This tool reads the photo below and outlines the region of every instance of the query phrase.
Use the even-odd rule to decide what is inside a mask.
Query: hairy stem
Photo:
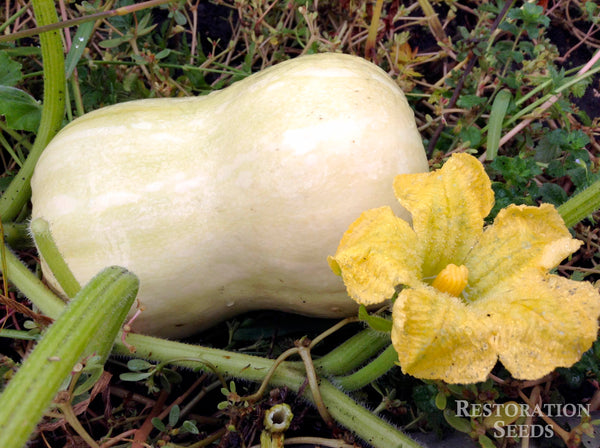
[[[2,268],[2,272],[10,281],[14,285],[35,305],[40,309],[42,313],[51,318],[56,319],[64,309],[65,303],[51,291],[19,260],[17,256],[6,247],[5,252],[6,266]]]
[[[362,388],[386,373],[395,366],[398,359],[398,354],[392,345],[389,345],[376,359],[357,371],[347,376],[335,378],[334,382],[344,390],[349,391],[353,391]]]
[[[314,361],[314,365],[317,371],[323,375],[342,375],[358,367],[382,349],[389,344],[389,335],[369,329],[365,329],[350,338],[322,357]]]
[[[135,334],[129,334],[126,343],[136,347],[136,355],[159,362],[169,362],[175,358],[191,358],[200,359],[217,369],[223,375],[260,383],[275,361],[259,357],[216,349],[196,346]],[[350,397],[343,393],[329,381],[320,379],[319,389],[327,409],[336,422],[354,432],[373,447],[378,448],[400,447],[417,448],[419,444],[391,425],[385,422],[358,404]],[[304,372],[283,362],[274,373],[271,382],[272,387],[285,386],[296,392],[303,386],[306,378]],[[198,362],[188,361],[174,361],[173,364],[189,368],[202,368],[211,371]],[[128,356],[132,356],[125,344],[117,342],[114,349],[114,353]],[[304,393],[305,398],[314,401],[308,387]]]
[[[21,448],[25,444],[38,421],[65,379],[88,345],[99,332],[105,331],[104,327],[110,320],[118,320],[122,323],[137,294],[138,282],[137,277],[121,268],[114,267],[106,269],[92,279],[70,303],[56,321],[48,330],[9,383],[0,397],[0,445],[4,448]],[[109,352],[116,334],[115,328],[108,347],[104,348],[104,352]]]
[[[81,288],[80,284],[76,279],[59,251],[51,234],[48,222],[41,218],[37,218],[31,222],[31,231],[33,235],[40,254],[45,261],[65,293],[69,297],[73,297],[78,293]]]
[[[579,193],[573,196],[566,202],[560,205],[557,210],[565,222],[566,227],[571,227],[587,217],[600,208],[600,181],[595,181],[592,185]]]
[[[44,67],[44,94],[41,121],[35,141],[25,162],[5,192],[0,198],[0,218],[5,222],[11,221],[15,219],[29,199],[31,194],[30,182],[34,168],[43,150],[62,125],[65,105],[65,84],[64,61],[62,43],[58,30],[53,30],[40,35],[41,50]],[[41,25],[46,25],[59,22],[53,0],[32,0],[37,23]]]

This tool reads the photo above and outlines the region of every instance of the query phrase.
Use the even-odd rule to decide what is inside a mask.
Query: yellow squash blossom
[[[512,205],[500,211],[492,225],[484,228],[484,219],[493,207],[494,197],[490,182],[480,162],[468,154],[455,154],[440,169],[426,174],[399,175],[394,182],[395,193],[401,205],[412,214],[412,225],[394,215],[389,206],[365,211],[344,235],[334,257],[329,258],[332,269],[342,276],[350,296],[360,304],[371,305],[390,299],[398,288],[403,287],[393,305],[392,342],[399,356],[399,363],[404,372],[420,378],[443,380],[450,383],[469,383],[483,381],[499,359],[516,379],[538,379],[558,367],[568,367],[575,363],[596,339],[600,309],[600,295],[589,282],[577,282],[547,272],[579,248],[582,243],[572,238],[555,208],[547,203],[537,207]]]

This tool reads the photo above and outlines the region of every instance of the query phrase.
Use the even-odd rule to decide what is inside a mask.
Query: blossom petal
[[[539,275],[536,271],[532,270],[514,282],[497,291],[495,296],[486,298],[485,302],[476,302],[477,307],[483,306],[494,322],[496,343],[500,360],[516,379],[537,380],[558,367],[569,367],[579,360],[584,352],[590,348],[597,336],[600,307],[600,294],[590,283],[574,281],[554,275]]]
[[[460,264],[482,233],[484,219],[489,213],[495,201],[490,181],[481,163],[475,158],[466,154],[454,154],[440,169],[426,174],[409,174],[397,176],[394,183],[395,194],[400,202],[412,215],[413,227],[419,239],[419,252],[425,261],[422,274],[426,277],[434,276],[449,263]]]
[[[383,302],[394,295],[396,286],[418,284],[420,277],[420,266],[422,261],[416,251],[416,236],[407,222],[395,216],[390,206],[364,211],[345,233],[334,257],[330,257],[330,264],[334,265],[334,271],[339,269],[349,294],[356,302],[366,305]]]
[[[519,277],[527,269],[537,269],[541,274],[557,266],[563,259],[577,250],[582,243],[572,238],[562,219],[554,207],[548,203],[537,207],[512,205],[500,211],[492,226],[488,227],[468,257],[465,264],[469,270],[469,286],[465,292],[465,297],[481,298],[494,293],[495,288],[504,288],[503,282],[512,285],[516,283],[515,277]]]
[[[444,380],[449,383],[471,383],[484,381],[497,361],[497,351],[491,341],[493,326],[489,325],[490,319],[483,310],[473,309],[458,298],[438,291],[431,287],[424,286],[416,288],[403,290],[394,303],[393,316],[392,342],[399,356],[399,362],[404,372],[419,378]]]

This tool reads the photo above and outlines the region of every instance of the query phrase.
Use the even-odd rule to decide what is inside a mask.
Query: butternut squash
[[[341,317],[354,313],[356,304],[348,298],[341,278],[331,273],[327,261],[349,224],[364,210],[395,202],[391,183],[396,174],[427,171],[428,165],[412,111],[399,87],[380,68],[358,57],[328,53],[295,58],[257,73],[222,90],[202,97],[140,100],[114,105],[86,114],[66,126],[49,145],[38,162],[32,182],[32,217],[47,220],[59,250],[82,285],[105,266],[121,265],[140,277],[139,299],[144,310],[133,326],[137,332],[180,338],[249,309],[274,309],[325,317]],[[42,259],[43,274],[53,288],[60,288]]]

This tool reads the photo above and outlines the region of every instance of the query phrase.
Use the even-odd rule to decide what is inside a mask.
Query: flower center
[[[442,292],[450,294],[458,298],[468,283],[468,269],[465,265],[457,266],[454,264],[449,264],[441,271],[433,281],[432,286]]]

